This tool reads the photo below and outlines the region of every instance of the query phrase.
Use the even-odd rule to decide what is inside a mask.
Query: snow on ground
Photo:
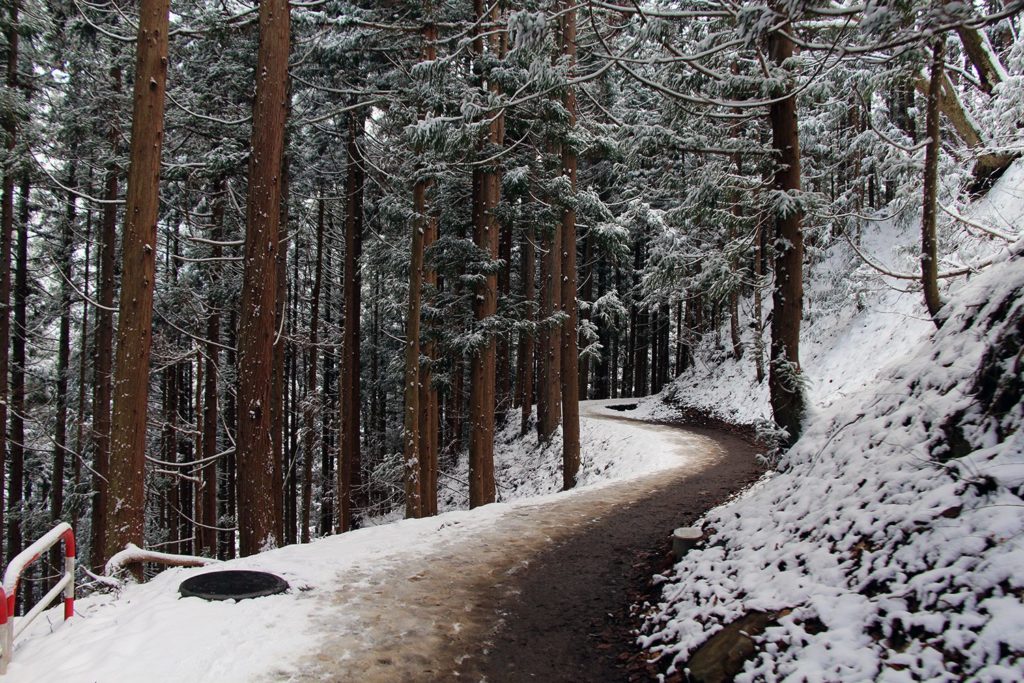
[[[736,680],[964,680],[997,681],[1024,680],[1024,453],[1021,347],[1024,331],[1024,244],[987,241],[981,247],[955,235],[960,260],[971,262],[1005,251],[1017,254],[946,290],[950,318],[939,332],[924,317],[919,295],[848,264],[855,263],[844,247],[833,249],[809,286],[806,337],[801,354],[813,404],[804,435],[782,460],[776,474],[739,500],[710,512],[702,522],[711,538],[682,560],[665,580],[662,600],[647,618],[640,641],[674,672],[727,624],[755,611],[770,614],[772,624],[758,636],[758,652]],[[767,415],[767,389],[756,386],[750,359],[714,366],[716,350],[705,350],[704,361],[665,392],[674,403],[708,409],[729,420],[753,422]],[[1019,161],[970,215],[972,220],[1005,230],[1024,224],[1024,166]],[[864,234],[864,248],[891,267],[913,272],[914,232],[882,223]],[[646,405],[648,412],[669,411],[667,406]]]
[[[618,415],[603,405],[611,402],[589,402],[582,407],[583,461],[582,490],[555,494],[561,487],[558,447],[533,452],[536,436],[513,448],[507,445],[511,432],[504,433],[497,455],[501,503],[470,511],[454,510],[429,519],[399,521],[267,552],[259,555],[199,569],[169,569],[146,584],[128,586],[117,594],[95,595],[77,601],[75,619],[63,624],[60,609],[47,611],[17,642],[7,680],[37,683],[47,681],[211,681],[288,680],[300,658],[315,649],[328,634],[317,626],[329,618],[337,626],[341,611],[328,597],[354,579],[372,584],[397,563],[477,538],[526,506],[583,495],[593,489],[681,463],[679,448],[700,450],[704,445],[702,437],[640,429],[593,418],[596,414]],[[263,570],[279,574],[292,586],[286,594],[237,602],[208,602],[195,598],[178,598],[178,585],[187,577],[222,568]],[[543,476],[526,476],[536,461]],[[524,501],[527,496],[551,495]]]

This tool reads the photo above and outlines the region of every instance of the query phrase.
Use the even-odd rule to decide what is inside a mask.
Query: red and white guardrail
[[[64,602],[64,619],[68,620],[73,616],[74,610],[75,538],[71,526],[66,523],[60,523],[12,559],[6,569],[0,589],[0,674],[5,674],[13,654],[13,644],[15,636],[20,635],[37,616],[43,611],[62,593]],[[14,617],[18,582],[25,569],[61,540],[64,540],[65,562],[64,574],[54,587],[19,620],[15,628]]]

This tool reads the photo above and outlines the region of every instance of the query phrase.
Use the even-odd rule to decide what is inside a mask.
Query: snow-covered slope
[[[1024,326],[1024,246],[960,241],[962,259],[971,262],[986,254],[1006,252],[1000,263],[947,290],[949,319],[939,332],[924,317],[918,294],[905,294],[896,282],[865,289],[874,277],[842,265],[844,249],[835,250],[809,289],[809,324],[804,359],[813,406],[804,435],[779,464],[778,471],[741,499],[713,511],[702,521],[711,538],[675,567],[645,624],[641,644],[662,657],[669,673],[687,667],[728,635],[724,625],[762,615],[762,624],[747,630],[758,644],[737,680],[1020,680],[1024,679],[1024,460],[1022,389]],[[723,386],[707,388],[712,375],[700,367],[673,386],[672,398],[744,422],[766,416],[766,395],[754,383],[751,363],[727,361]],[[1008,224],[1020,233],[1022,168],[1019,162],[972,214],[972,220],[993,226]],[[880,225],[865,235],[864,246],[898,269],[912,271],[912,246],[902,250],[894,226]]]
[[[856,252],[843,241],[822,252],[810,249],[809,281],[805,285],[804,319],[800,354],[812,411],[870,389],[878,375],[888,364],[901,362],[905,354],[933,332],[919,289],[910,282],[884,277],[860,260]],[[745,353],[739,361],[733,359],[724,342],[716,344],[708,338],[696,350],[696,366],[667,387],[661,396],[648,398],[641,407],[651,414],[673,415],[671,403],[696,408],[729,422],[752,425],[770,417],[767,383],[757,384],[751,355],[755,350],[746,324]],[[1024,161],[1016,161],[991,190],[965,213],[970,221],[1019,238],[1024,237]],[[920,231],[918,222],[885,220],[866,224],[862,231],[860,249],[876,263],[901,273],[917,273]],[[962,223],[940,234],[944,258],[939,270],[951,270],[1009,252],[1009,244]],[[942,283],[948,295],[964,285],[964,277]],[[745,324],[752,310],[749,299],[741,312]],[[766,299],[764,315],[768,313],[771,301]],[[766,328],[764,341],[767,348],[769,332]]]

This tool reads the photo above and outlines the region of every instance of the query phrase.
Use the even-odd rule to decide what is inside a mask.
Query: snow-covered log
[[[109,559],[105,566],[104,572],[107,577],[111,577],[129,565],[148,562],[171,566],[194,567],[203,566],[221,562],[216,559],[197,556],[164,553],[142,549],[136,545],[128,543],[123,550],[117,553]]]

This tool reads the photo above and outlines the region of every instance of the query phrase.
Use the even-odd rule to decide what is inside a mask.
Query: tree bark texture
[[[576,218],[575,201],[577,166],[576,152],[569,140],[562,144],[562,171],[568,177],[571,195],[567,206],[563,208],[561,224],[562,236],[561,265],[562,275],[560,296],[562,309],[566,316],[561,342],[561,390],[563,434],[563,490],[569,490],[575,486],[580,463],[579,386],[578,319],[576,245]],[[561,45],[563,54],[568,57],[570,77],[576,60],[576,10],[570,0],[563,4]],[[569,116],[569,132],[575,125],[577,112],[575,90],[571,86],[566,89],[564,104]]]
[[[242,557],[278,544],[275,499],[282,493],[274,487],[274,448],[272,428],[272,386],[274,345],[277,328],[275,317],[277,286],[278,235],[281,213],[282,167],[286,114],[290,19],[287,0],[265,0],[260,4],[259,17],[260,34],[249,175],[243,285],[239,313],[238,352],[238,403],[237,468],[239,544]]]
[[[469,472],[470,508],[495,502],[493,459],[495,417],[496,343],[492,332],[484,330],[485,343],[473,353],[471,363]],[[485,166],[480,171],[480,186],[476,198],[480,205],[475,211],[474,242],[492,261],[497,259],[500,227],[495,212],[500,196],[500,170],[495,166]],[[488,273],[477,287],[474,303],[474,315],[477,325],[484,324],[497,313],[497,273]],[[502,144],[503,114],[498,114],[489,127],[484,157],[493,154]],[[478,60],[484,56],[484,40],[478,35],[473,43]],[[484,20],[484,1],[474,0],[478,20]],[[487,42],[491,51],[497,51],[499,38],[494,34]],[[495,94],[499,92],[497,85],[483,81],[481,86]],[[491,20],[497,20],[498,3],[491,8]]]
[[[300,542],[307,543],[310,539],[314,449],[316,445],[316,433],[315,418],[318,411],[323,411],[324,407],[317,390],[317,374],[319,343],[319,314],[322,283],[325,216],[325,203],[322,187],[317,203],[317,217],[314,277],[310,306],[309,343],[306,355],[306,368],[305,387],[306,397],[303,413],[303,467]]]
[[[3,169],[2,192],[0,199],[0,553],[3,553],[6,503],[3,488],[8,462],[8,445],[6,436],[8,423],[10,315],[11,275],[11,256],[14,227],[14,166],[10,165]],[[18,86],[19,42],[19,22],[20,0],[12,0],[9,9],[9,22],[5,30],[7,45],[7,69],[6,84],[9,91],[13,93]],[[12,111],[4,120],[5,146],[8,157],[12,157],[17,145],[18,121]]]
[[[110,447],[114,324],[113,315],[116,288],[115,277],[115,258],[117,247],[117,218],[118,170],[113,157],[106,168],[104,196],[107,203],[103,205],[97,270],[99,306],[95,331],[94,359],[93,422],[92,434],[93,454],[93,491],[90,554],[90,563],[94,572],[102,571],[106,545],[106,517]],[[111,156],[116,157],[120,147],[120,132],[115,124],[110,126]],[[118,94],[121,90],[121,69],[115,66],[111,70],[112,92]]]
[[[364,174],[362,157],[358,142],[364,122],[362,114],[353,111],[349,119],[349,137],[347,145],[347,171],[344,282],[344,328],[342,346],[341,386],[339,396],[341,417],[338,471],[338,532],[353,529],[354,514],[361,496],[360,401],[360,341],[359,332],[361,309],[361,279],[359,271],[363,220],[363,196]]]
[[[550,318],[561,311],[561,271],[562,231],[560,226],[542,229],[544,235],[541,242],[540,291],[539,333],[537,347],[537,367],[538,377],[544,380],[537,383],[537,424],[538,436],[541,441],[548,441],[556,430],[561,418],[561,334],[563,326],[550,324]]]
[[[939,117],[939,102],[945,73],[944,64],[944,36],[934,40],[931,74],[926,111],[926,132],[927,140],[924,171],[923,189],[921,272],[921,280],[926,306],[930,316],[937,327],[943,322],[939,316],[942,303],[938,287],[938,263],[936,229],[938,181],[938,165],[941,148],[941,131]]]
[[[24,514],[25,462],[25,399],[26,395],[25,378],[28,288],[28,245],[29,197],[31,188],[27,172],[23,170],[19,186],[19,206],[16,230],[17,240],[15,251],[15,279],[13,295],[13,308],[14,318],[12,330],[11,359],[11,411],[9,432],[8,513],[8,557],[12,557],[23,549],[22,524]]]
[[[802,270],[804,250],[801,212],[796,210],[776,217],[776,237],[775,288],[773,294],[773,311],[769,377],[770,398],[775,422],[788,432],[787,445],[791,445],[800,435],[805,405],[805,398],[800,379],[799,343],[803,296]],[[796,97],[791,96],[771,105],[769,115],[772,128],[772,143],[776,156],[775,191],[791,194],[799,193],[801,188],[800,154],[797,123]],[[769,37],[770,57],[780,66],[793,55],[793,43],[787,36],[777,32]]]
[[[156,232],[159,203],[160,158],[163,139],[163,110],[167,71],[169,0],[142,0],[140,8],[133,103],[132,129],[123,239],[122,294],[120,300],[112,391],[113,397],[105,554],[107,559],[129,543],[144,546],[145,452],[153,298],[155,282]]]
[[[530,331],[522,331],[520,335],[518,354],[518,369],[520,378],[519,399],[521,408],[520,433],[525,436],[529,428],[529,421],[532,410],[534,389],[534,356],[535,334]],[[523,296],[527,306],[526,313],[526,321],[533,324],[536,320],[534,299],[535,299],[536,254],[534,230],[532,225],[524,227],[523,240],[521,248]]]

